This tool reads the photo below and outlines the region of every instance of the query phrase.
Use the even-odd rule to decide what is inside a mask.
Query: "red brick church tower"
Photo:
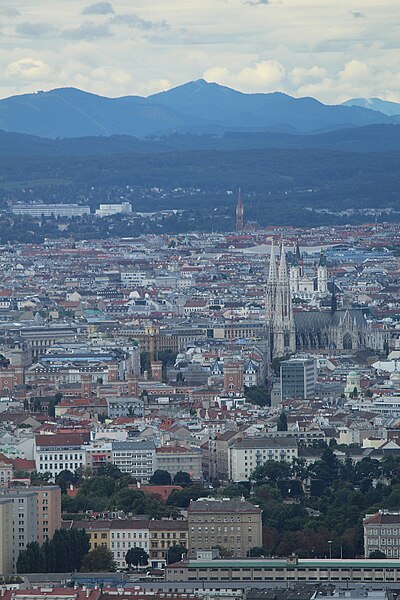
[[[244,226],[244,208],[241,195],[241,190],[239,189],[237,206],[236,209],[236,232],[239,233],[243,232]]]

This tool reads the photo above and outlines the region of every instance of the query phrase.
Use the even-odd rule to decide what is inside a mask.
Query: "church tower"
[[[327,294],[328,290],[328,273],[326,259],[324,252],[321,249],[320,257],[317,269],[317,289],[318,293],[323,294]]]
[[[236,209],[236,232],[239,233],[243,232],[244,226],[244,208],[241,195],[241,190],[239,189],[237,206]]]
[[[270,256],[268,277],[266,291],[266,321],[271,328],[275,312],[277,289],[278,279],[276,259],[275,253],[274,240],[272,240],[271,247]]]
[[[296,243],[293,250],[293,254],[292,263],[290,269],[290,284],[292,296],[296,297],[299,293],[300,289],[300,264],[299,266],[300,256],[298,246],[298,244]]]
[[[278,271],[277,272],[274,250],[273,246],[271,249],[271,259],[266,294],[266,318],[269,325],[271,336],[272,355],[275,357],[281,357],[288,353],[295,352],[296,348],[295,326],[292,307],[291,288],[286,256],[284,245],[282,244]]]

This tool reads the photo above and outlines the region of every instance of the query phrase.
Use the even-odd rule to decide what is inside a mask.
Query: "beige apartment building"
[[[13,501],[10,499],[0,498],[0,575],[7,575],[13,573]]]
[[[364,533],[364,552],[365,558],[369,558],[371,553],[377,551],[383,552],[387,558],[399,559],[400,555],[400,511],[379,510],[377,513],[367,515],[363,521]]]
[[[246,557],[252,547],[262,547],[262,512],[260,508],[242,499],[210,498],[202,498],[190,503],[188,510],[188,554],[189,558],[195,558],[198,551],[210,550],[214,548],[219,547],[231,553],[235,557]]]
[[[162,520],[158,521],[152,520],[149,523],[149,535],[150,563],[153,568],[163,568],[168,561],[168,552],[170,547],[178,545],[188,549],[188,525],[187,521],[175,520]]]
[[[0,453],[0,487],[9,487],[10,483],[13,476],[13,468],[12,461],[2,453]]]
[[[41,546],[46,540],[51,540],[56,530],[61,528],[61,490],[59,486],[54,486],[51,485],[47,486],[29,488],[37,494],[38,510],[38,541]]]

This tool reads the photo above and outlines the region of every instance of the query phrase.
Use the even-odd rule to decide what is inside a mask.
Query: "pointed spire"
[[[282,239],[281,246],[281,251],[279,269],[279,280],[282,282],[286,281],[287,277],[287,263],[285,249],[283,240]]]
[[[271,247],[270,256],[269,268],[268,283],[276,283],[277,279],[277,269],[275,253],[274,240],[272,239]]]
[[[239,188],[238,195],[237,209],[238,208],[242,208],[243,206],[242,198],[241,193],[241,188]]]
[[[299,263],[299,259],[297,251],[297,241],[294,245],[292,253],[292,261],[291,263],[293,267],[298,267]]]
[[[323,249],[321,248],[320,256],[318,265],[319,267],[326,266],[326,257]]]
[[[299,243],[298,238],[296,239],[295,248],[295,252],[297,260],[300,261],[301,259],[301,255]]]
[[[337,310],[337,300],[335,286],[335,280],[333,279],[332,283],[332,287],[331,306],[331,314],[333,315]]]

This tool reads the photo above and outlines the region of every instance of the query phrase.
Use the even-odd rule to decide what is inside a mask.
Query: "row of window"
[[[201,523],[203,522],[207,523],[216,521],[219,522],[235,522],[233,521],[241,522],[241,515],[235,516],[231,515],[231,516],[226,515],[222,516],[220,515],[216,517],[207,515],[208,516],[192,516],[191,514],[190,519],[191,522],[197,522]],[[246,515],[245,519],[250,522],[252,521],[252,515]]]
[[[229,526],[224,526],[223,529],[220,525],[219,527],[210,527],[211,532],[214,533],[216,530],[219,534],[222,531],[226,533],[230,530],[232,532],[236,531],[234,526],[227,527]],[[208,526],[204,527],[198,527],[197,529],[200,535],[203,531],[206,535],[207,534],[209,530]],[[237,532],[242,532],[244,531],[244,527],[237,526],[236,528]],[[193,532],[195,531],[195,527],[191,527],[191,531]],[[252,527],[248,527],[248,531],[250,532],[252,531]]]
[[[128,533],[123,532],[111,533],[111,538],[114,539],[121,539],[119,538],[125,539],[129,539],[134,538],[139,537],[137,538],[141,539],[143,535],[144,540],[145,539],[147,538],[147,532],[143,532],[136,533],[135,531],[133,532],[126,532]]]
[[[50,461],[57,460],[82,460],[84,455],[76,453],[74,454],[69,454],[64,452],[64,453],[57,455],[59,454],[49,454],[40,455],[40,460],[48,461],[49,459]]]
[[[49,464],[45,463],[45,465],[41,460],[40,463],[39,469],[42,470],[44,469],[51,472],[53,471],[57,472],[66,469],[73,471],[74,469],[76,470],[82,466],[80,463],[75,463],[75,467],[74,468],[74,463],[61,463],[55,464],[51,463]]]

